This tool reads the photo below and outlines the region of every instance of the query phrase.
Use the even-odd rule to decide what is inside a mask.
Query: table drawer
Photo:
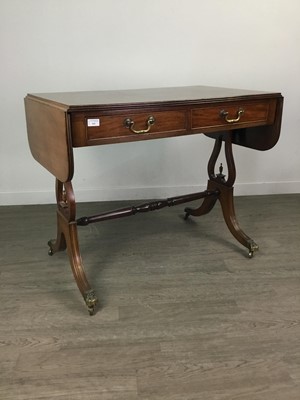
[[[140,112],[131,112],[111,115],[99,113],[83,113],[71,115],[71,125],[73,145],[74,147],[90,145],[141,140],[146,139],[179,135],[185,133],[187,129],[187,112],[184,110],[173,110],[169,111],[153,111],[138,113]]]
[[[216,106],[204,106],[192,109],[191,114],[191,124],[192,130],[203,130],[207,132],[214,131],[218,129],[222,130],[243,128],[244,127],[272,124],[274,120],[276,107],[276,100],[271,99],[261,101],[222,103]]]

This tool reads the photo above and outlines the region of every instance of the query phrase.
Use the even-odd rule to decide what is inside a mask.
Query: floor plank
[[[88,315],[72,275],[66,254],[62,252],[51,257],[47,255],[47,241],[55,235],[55,205],[0,207],[1,240],[0,265],[0,400],[75,400],[79,399],[126,400],[299,400],[300,387],[300,194],[236,197],[236,210],[241,227],[261,246],[252,260],[247,257],[247,251],[237,243],[225,226],[219,205],[209,215],[184,221],[182,207],[174,207],[157,212],[91,225],[79,230],[81,249],[87,275],[101,301],[101,309],[93,318]],[[78,216],[121,207],[129,203],[83,203],[78,205]]]

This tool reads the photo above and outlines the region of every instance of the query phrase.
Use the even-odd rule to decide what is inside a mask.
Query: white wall
[[[62,0],[0,0],[0,204],[21,204],[54,202],[54,178],[32,159],[27,143],[23,99],[27,92],[71,91],[193,85],[209,85],[281,92],[286,97],[281,139],[274,149],[264,152],[235,147],[237,170],[236,194],[255,194],[300,192],[300,100],[300,22],[300,0]],[[100,200],[154,197],[185,193],[205,185],[207,157],[213,142],[202,135],[188,137],[79,149],[75,151],[76,166],[74,184],[78,200]]]

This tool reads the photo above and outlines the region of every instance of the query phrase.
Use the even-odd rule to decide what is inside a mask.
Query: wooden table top
[[[171,87],[142,89],[91,91],[71,92],[44,93],[30,94],[30,97],[52,103],[67,109],[70,111],[88,108],[95,106],[107,107],[111,108],[124,105],[132,107],[137,107],[144,103],[150,105],[160,103],[176,105],[200,103],[215,102],[233,99],[235,100],[249,98],[273,97],[281,94],[278,93],[226,88],[203,86],[186,86],[184,87]]]

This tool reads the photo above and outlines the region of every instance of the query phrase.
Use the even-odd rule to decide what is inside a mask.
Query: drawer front
[[[180,135],[184,134],[187,129],[187,113],[185,110],[181,111],[176,110],[172,111],[153,111],[138,113],[140,112],[130,112],[117,115],[113,114],[111,115],[98,113],[84,113],[76,114],[71,116],[72,137],[74,147],[90,145],[131,141]]]
[[[192,109],[191,114],[191,124],[192,130],[202,130],[206,132],[220,130],[226,130],[263,125],[272,124],[274,120],[276,107],[276,100],[271,99],[261,101],[225,103],[214,106],[204,106]]]

